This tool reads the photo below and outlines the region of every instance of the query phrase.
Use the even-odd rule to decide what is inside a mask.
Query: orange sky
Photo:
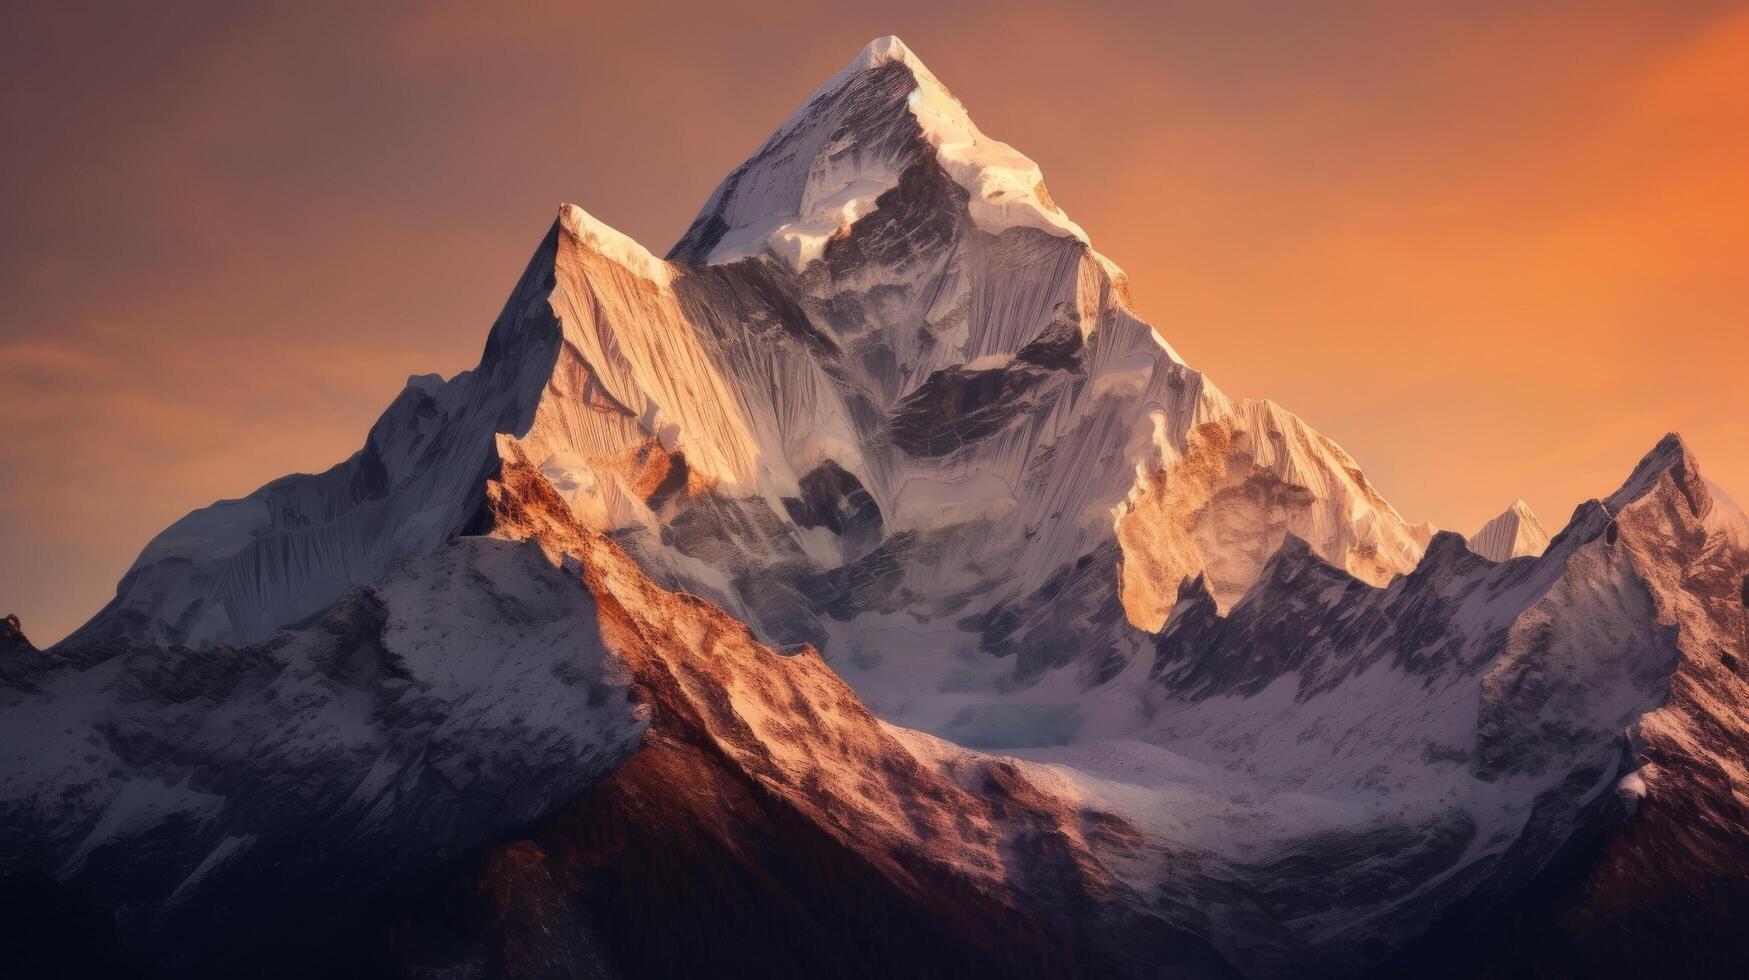
[[[1131,276],[1140,311],[1231,395],[1273,397],[1345,445],[1405,515],[1467,532],[1522,495],[1556,528],[1582,498],[1607,493],[1665,430],[1685,433],[1710,477],[1749,497],[1749,78],[1749,5],[1716,3],[882,3],[840,8],[766,1],[755,5],[543,4],[515,15],[460,5],[241,4],[63,5],[10,13],[0,55],[0,495],[0,612],[17,611],[38,643],[55,640],[99,607],[145,540],[187,510],[294,470],[320,470],[351,453],[409,374],[471,367],[492,319],[561,200],[572,200],[662,253],[722,176],[870,37],[897,32],[963,100],[981,127],[1040,161],[1054,197]]]

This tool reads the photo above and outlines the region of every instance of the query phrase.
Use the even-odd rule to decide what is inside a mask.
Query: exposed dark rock
[[[980,631],[982,650],[995,656],[1016,658],[1016,676],[1025,679],[1078,659],[1086,664],[1082,682],[1090,687],[1107,681],[1127,664],[1130,653],[1140,645],[1145,634],[1128,623],[1113,583],[1121,554],[1115,542],[1110,542],[1058,569],[1037,590],[1014,601],[999,604],[985,613],[961,619],[960,627]]]
[[[15,614],[9,614],[0,619],[0,656],[11,654],[28,654],[37,652],[23,632],[20,619]]]
[[[890,601],[903,580],[907,558],[916,543],[915,535],[907,532],[889,538],[872,551],[853,562],[809,576],[797,583],[797,587],[809,598],[813,606],[838,619],[849,619],[864,611],[891,608]]]
[[[1036,366],[1018,364],[976,371],[958,366],[935,371],[916,390],[895,405],[888,422],[893,445],[917,457],[939,457],[999,433],[1007,427],[1042,414],[1059,392],[1043,385],[1050,372]]]
[[[824,527],[845,540],[847,552],[858,556],[882,538],[883,523],[879,508],[855,475],[841,468],[837,462],[827,459],[800,479],[801,497],[784,499],[783,503],[792,520],[804,528]]]
[[[1018,360],[1052,370],[1071,371],[1079,368],[1083,343],[1079,324],[1068,310],[1059,309],[1057,317],[1034,339],[1019,350],[1015,356]]]
[[[907,151],[914,161],[902,171],[898,185],[877,198],[875,212],[855,225],[849,235],[828,242],[825,265],[836,276],[848,278],[853,271],[873,264],[902,269],[937,252],[960,235],[961,219],[968,193],[942,170],[925,143],[917,139]]]

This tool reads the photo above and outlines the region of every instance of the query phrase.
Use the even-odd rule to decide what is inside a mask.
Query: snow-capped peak
[[[1516,500],[1504,511],[1481,527],[1468,541],[1470,549],[1477,554],[1494,561],[1504,561],[1515,557],[1540,555],[1549,544],[1550,538],[1545,528],[1527,503],[1521,498]]]
[[[751,157],[724,180],[669,257],[689,262],[720,264],[771,253],[800,271],[822,255],[826,244],[874,211],[879,196],[897,187],[905,172],[930,159],[968,193],[967,210],[977,228],[993,233],[1021,226],[1087,241],[1087,235],[1049,199],[1038,165],[1009,145],[982,134],[960,102],[899,38],[887,35],[871,42],[829,79]]]

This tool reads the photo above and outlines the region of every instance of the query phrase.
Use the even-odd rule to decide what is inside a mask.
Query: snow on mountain
[[[1168,614],[1181,579],[1207,570],[1217,602],[1231,604],[1290,532],[1333,562],[1378,585],[1414,567],[1427,535],[1398,516],[1341,448],[1274,403],[1229,400],[1130,311],[1121,275],[1051,201],[1034,163],[980,132],[944,86],[900,41],[874,41],[724,181],[666,262],[567,204],[493,328],[479,367],[454,379],[416,378],[373,429],[362,453],[323,475],[290,477],[185,518],[148,546],[109,607],[69,642],[119,637],[194,645],[254,641],[320,610],[352,584],[374,582],[397,561],[469,528],[504,444],[520,447],[589,527],[614,534],[664,584],[713,599],[775,644],[815,643],[879,709],[947,721],[974,690],[991,693],[1066,671],[1054,686],[1083,688],[1122,666]]]
[[[1467,542],[1472,551],[1492,561],[1505,561],[1515,557],[1540,555],[1549,542],[1549,536],[1541,523],[1527,503],[1521,499],[1516,501],[1505,511],[1482,526]]]

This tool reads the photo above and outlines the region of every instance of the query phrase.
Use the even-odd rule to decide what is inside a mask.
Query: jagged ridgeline
[[[665,259],[567,204],[538,246],[470,372],[412,378],[349,460],[192,513],[149,543],[104,611],[57,648],[35,651],[14,620],[0,635],[0,896],[18,929],[0,963],[21,973],[444,977],[1593,975],[1658,966],[1707,974],[1749,964],[1729,911],[1746,901],[1749,524],[1675,436],[1657,445],[1615,494],[1583,504],[1553,540],[1520,503],[1466,541],[1402,519],[1340,447],[1276,404],[1226,397],[1131,309],[1124,276],[1050,198],[1036,164],[980,131],[948,89],[895,37],[868,45],[724,180]]]

